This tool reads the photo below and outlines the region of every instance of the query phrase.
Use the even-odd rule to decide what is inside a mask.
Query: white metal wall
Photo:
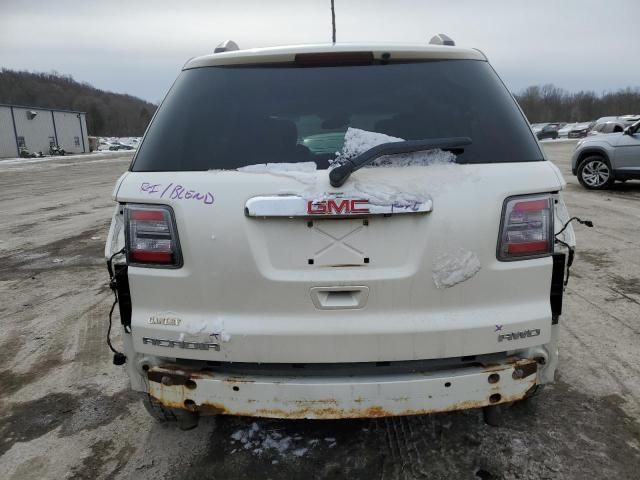
[[[10,107],[0,106],[0,158],[7,157],[17,157],[18,153],[13,126]]]
[[[82,113],[80,115],[81,117],[82,133],[84,137],[84,141],[85,153],[89,153],[90,151],[89,143],[87,126],[86,119],[86,114]]]
[[[58,145],[63,148],[66,152],[75,153],[79,153],[88,152],[88,140],[86,130],[86,124],[85,115],[79,113],[54,111],[55,124],[58,140]]]
[[[80,153],[89,152],[89,145],[86,124],[86,115],[82,113],[59,111],[53,111],[45,109],[22,107],[13,107],[13,113],[15,120],[15,133],[11,113],[11,107],[0,105],[0,158],[15,157],[19,155],[15,136],[24,137],[26,148],[32,153],[41,152],[48,156],[51,142],[55,143],[57,138],[57,144],[69,153]],[[29,112],[36,112],[35,116],[29,115]]]
[[[33,153],[43,152],[45,154],[49,153],[51,137],[55,138],[52,118],[50,110],[45,110],[17,107],[13,107],[16,128],[18,137],[24,137],[27,149]],[[28,112],[35,112],[38,114],[34,117],[29,119]]]

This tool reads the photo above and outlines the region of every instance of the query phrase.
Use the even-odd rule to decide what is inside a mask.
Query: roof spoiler
[[[454,46],[455,46],[455,42],[450,37],[446,35],[441,33],[434,36],[433,36],[429,42],[429,44],[437,45]]]
[[[214,53],[219,53],[239,50],[239,45],[238,47],[237,43],[232,40],[226,40],[218,45],[214,50]]]

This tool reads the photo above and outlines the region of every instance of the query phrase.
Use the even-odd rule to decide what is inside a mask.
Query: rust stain
[[[371,406],[364,408],[358,408],[344,409],[337,407],[337,402],[331,399],[320,401],[334,404],[335,406],[308,405],[294,410],[287,410],[279,408],[265,408],[248,411],[236,410],[229,408],[221,403],[207,402],[187,408],[184,403],[176,402],[156,397],[165,407],[195,411],[203,415],[226,415],[291,419],[336,419],[359,418],[377,418],[399,416],[421,415],[479,408],[486,406],[510,403],[521,400],[526,396],[526,392],[510,396],[502,396],[500,401],[493,403],[489,400],[489,396],[482,400],[469,400],[452,404],[444,408],[420,409],[388,410],[381,406]],[[257,400],[248,400],[247,403],[255,403]],[[301,404],[298,400],[295,404]]]
[[[534,372],[537,371],[537,364],[535,360],[529,359],[524,359],[516,357],[509,357],[504,363],[490,364],[483,364],[483,372],[490,373],[505,371],[520,368],[527,370],[533,369]]]
[[[226,377],[223,382],[230,383],[242,383],[246,384],[251,383],[255,383],[256,381],[255,379],[246,377]]]
[[[251,408],[245,411],[235,407],[230,407],[221,403],[207,402],[200,404],[185,404],[185,400],[190,399],[190,391],[183,385],[187,379],[205,379],[214,377],[208,372],[195,372],[166,368],[158,368],[149,371],[149,381],[158,382],[154,397],[168,408],[196,411],[203,415],[231,415],[291,419],[326,419],[371,418],[398,416],[420,415],[469,409],[480,408],[485,406],[512,403],[526,397],[526,392],[509,396],[504,395],[500,390],[500,382],[491,385],[485,399],[453,403],[441,408],[407,409],[391,410],[379,405],[359,406],[368,400],[359,396],[352,401],[358,406],[354,408],[340,408],[338,399],[331,398],[308,400],[296,400],[288,403],[293,408]],[[521,380],[537,372],[537,364],[534,360],[514,358],[509,361],[509,365],[485,365],[482,372],[501,372],[510,377],[516,369],[521,369],[524,375]],[[252,383],[256,381],[251,379],[228,377],[226,383]],[[162,376],[170,376],[174,384],[170,386],[161,384]],[[497,393],[501,395],[500,401],[494,403],[490,401],[490,396]],[[408,401],[409,397],[402,396],[391,399],[399,403]],[[257,399],[246,399],[246,404],[250,405],[258,403]],[[165,398],[170,391],[170,398],[180,398],[179,402]]]
[[[297,405],[303,406],[322,405],[329,404],[338,405],[338,404],[337,400],[329,398],[328,399],[308,400],[296,400],[293,402]]]
[[[523,364],[517,367],[517,369],[522,370],[522,375],[518,378],[523,379],[531,375],[536,373],[538,365],[537,362],[533,361],[532,362],[527,364]]]

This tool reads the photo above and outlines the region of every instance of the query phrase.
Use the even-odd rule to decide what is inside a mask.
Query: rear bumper
[[[177,366],[152,367],[148,372],[148,392],[166,407],[190,410],[203,414],[221,414],[281,418],[328,419],[378,417],[421,414],[476,408],[521,400],[537,382],[537,364],[534,360],[511,358],[498,364],[425,372],[374,376],[314,377],[239,376],[205,371],[187,370]]]

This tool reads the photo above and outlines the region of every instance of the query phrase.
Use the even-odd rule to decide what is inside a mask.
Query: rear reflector
[[[553,201],[550,195],[511,197],[505,201],[498,249],[498,260],[513,260],[546,256],[552,254],[553,244]]]
[[[125,229],[128,264],[155,267],[177,268],[181,266],[181,255],[172,210],[167,206],[133,205],[125,205]]]
[[[363,65],[372,64],[374,60],[373,52],[326,52],[324,53],[316,53],[296,54],[295,59],[295,64],[303,66],[329,66],[352,65]]]

